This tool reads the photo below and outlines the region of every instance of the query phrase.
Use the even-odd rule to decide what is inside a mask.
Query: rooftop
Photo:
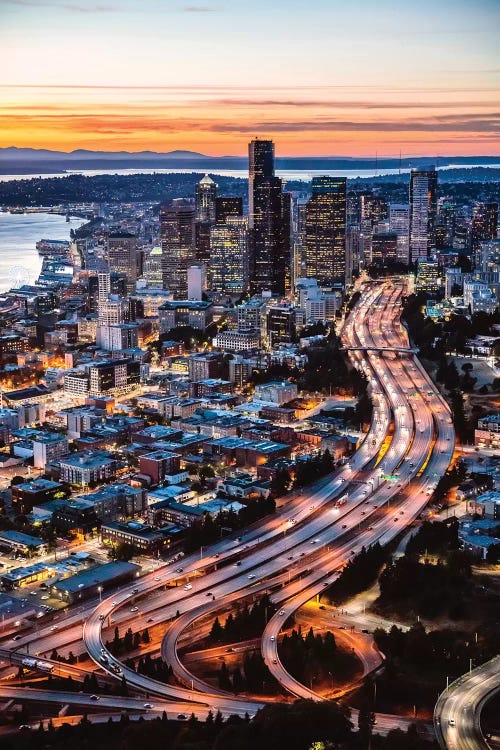
[[[54,584],[54,588],[70,592],[77,592],[83,588],[88,588],[94,585],[97,587],[98,585],[112,581],[116,578],[127,573],[134,573],[139,574],[141,567],[133,563],[116,561],[108,563],[82,572]]]

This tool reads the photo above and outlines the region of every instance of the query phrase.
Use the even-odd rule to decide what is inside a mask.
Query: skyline
[[[500,69],[496,47],[500,8],[493,0],[480,0],[473,8],[461,0],[444,0],[437,9],[427,0],[416,6],[384,0],[375,7],[369,0],[360,0],[348,9],[337,0],[320,0],[312,6],[300,0],[266,6],[265,1],[200,4],[126,0],[122,3],[52,2],[33,0],[3,0],[0,7],[0,62],[4,71],[0,112],[0,146],[34,147],[68,151],[80,148],[115,151],[191,149],[212,155],[244,155],[251,136],[274,138],[282,156],[379,156],[490,155],[500,154]]]

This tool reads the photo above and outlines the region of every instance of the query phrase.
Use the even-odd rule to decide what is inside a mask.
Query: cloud
[[[180,12],[185,13],[197,14],[212,13],[219,12],[221,9],[217,7],[196,5],[186,5],[188,6],[183,6],[179,8]]]
[[[1,0],[4,5],[16,6],[20,7],[45,8],[59,10],[64,10],[77,13],[112,13],[121,12],[120,8],[116,6],[102,5],[84,5],[69,3],[41,2],[34,0]]]

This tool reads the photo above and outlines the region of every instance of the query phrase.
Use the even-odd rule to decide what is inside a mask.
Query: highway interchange
[[[322,700],[321,696],[292,677],[281,663],[278,648],[280,632],[288,617],[335,579],[351,556],[375,542],[386,544],[399,535],[425,508],[440,477],[446,472],[454,452],[454,432],[449,409],[409,346],[406,330],[400,324],[401,297],[407,292],[404,280],[366,283],[360,299],[344,323],[341,339],[353,362],[368,378],[374,408],[371,425],[360,447],[347,463],[314,490],[295,494],[276,514],[253,525],[238,537],[227,537],[200,553],[187,556],[181,562],[165,565],[74,615],[71,609],[54,625],[25,634],[15,645],[14,661],[23,653],[49,655],[53,648],[64,649],[84,643],[85,649],[107,681],[125,678],[129,691],[148,696],[149,715],[165,710],[169,716],[194,714],[204,718],[209,710],[228,714],[253,715],[264,704],[218,690],[190,672],[178,653],[179,638],[202,617],[220,612],[222,606],[267,592],[276,608],[261,637],[261,654],[274,677],[292,696]],[[165,684],[133,671],[111,654],[104,646],[116,626],[122,634],[130,625],[135,632],[151,623],[169,622],[161,644],[161,655],[177,677],[177,685]],[[0,683],[0,698],[25,699],[95,708],[95,698],[82,694],[40,691]],[[144,711],[144,698],[99,697],[99,709]],[[406,726],[409,720],[386,716],[386,727]],[[12,650],[13,644],[4,642],[2,646]]]

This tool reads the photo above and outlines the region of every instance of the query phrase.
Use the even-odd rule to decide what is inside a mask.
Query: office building
[[[284,243],[283,216],[284,202],[281,179],[277,177],[260,177],[253,180],[253,256],[251,266],[251,286],[254,293],[269,290],[279,295],[284,295],[286,290],[286,276],[289,271],[289,248]]]
[[[216,207],[217,185],[206,173],[203,178],[195,185],[195,222],[203,222],[214,223],[216,219]]]
[[[383,267],[393,264],[399,260],[398,253],[398,237],[396,233],[388,232],[374,234],[372,238],[372,265]]]
[[[277,305],[269,308],[267,312],[266,323],[266,331],[271,347],[278,343],[290,343],[295,339],[296,331],[295,308],[287,305]]]
[[[210,251],[211,289],[231,294],[241,294],[247,291],[249,286],[249,240],[247,219],[241,217],[234,216],[226,218],[225,223],[212,226],[210,237]]]
[[[415,286],[416,291],[427,291],[433,293],[438,292],[441,286],[441,273],[437,262],[420,259],[418,262],[418,267]]]
[[[330,287],[336,282],[345,283],[346,271],[346,179],[342,178],[322,176],[313,178],[312,185],[312,195],[306,206],[306,232],[305,241],[306,263],[306,277],[317,279],[320,286]]]
[[[59,461],[61,480],[68,483],[82,486],[93,486],[115,476],[118,466],[117,461],[104,451],[81,451],[64,457]]]
[[[443,230],[443,246],[448,248],[452,246],[455,229],[455,224],[456,210],[454,198],[450,196],[441,196],[437,202],[437,222]]]
[[[187,295],[187,269],[195,260],[195,252],[194,209],[183,206],[161,206],[160,211],[160,228],[162,255],[162,280],[164,289],[169,289],[176,299],[185,299]]]
[[[213,303],[209,301],[189,300],[175,300],[164,302],[159,308],[159,328],[161,334],[165,333],[171,329],[180,326],[189,326],[201,330],[206,329],[213,321]]]
[[[138,264],[137,239],[135,235],[124,232],[109,234],[107,240],[107,255],[109,271],[126,275],[127,293],[134,293],[137,278]]]
[[[410,208],[409,204],[403,204],[391,203],[389,206],[389,228],[390,232],[395,234],[397,238],[397,252],[398,260],[403,263],[408,264],[409,260],[409,238],[410,216]]]
[[[244,329],[237,331],[220,331],[213,340],[213,346],[224,351],[238,352],[245,351],[251,351],[259,349],[261,344],[261,340],[260,331],[253,329]]]
[[[437,173],[433,166],[426,169],[416,169],[411,171],[409,194],[410,210],[410,259],[413,263],[418,260],[422,259],[426,260],[434,255],[435,247],[435,228],[437,209]]]
[[[472,249],[475,253],[482,242],[493,240],[497,238],[498,222],[498,203],[494,202],[486,203],[480,202],[473,205],[472,226]]]
[[[201,301],[203,297],[203,293],[205,292],[207,287],[206,280],[206,268],[205,264],[202,263],[189,266],[187,273],[188,295],[188,300]]]
[[[275,173],[274,170],[274,158],[275,156],[274,143],[270,140],[253,139],[249,145],[249,171],[248,200],[249,228],[254,229],[254,215],[255,211],[254,200],[255,183],[264,178],[273,178]]]
[[[229,197],[221,196],[216,198],[215,205],[215,217],[216,223],[225,223],[228,217],[243,217],[243,201],[242,197]]]

